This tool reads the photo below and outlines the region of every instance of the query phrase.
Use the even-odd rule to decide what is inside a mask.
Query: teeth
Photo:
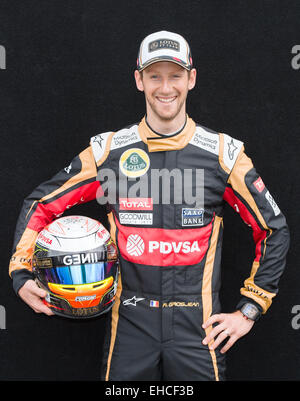
[[[176,97],[168,98],[162,98],[158,97],[158,100],[165,103],[169,103],[173,101]]]

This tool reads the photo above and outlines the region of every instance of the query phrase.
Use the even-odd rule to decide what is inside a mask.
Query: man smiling
[[[121,272],[116,299],[108,324],[104,349],[103,380],[223,380],[225,376],[225,352],[253,327],[255,321],[266,312],[278,290],[278,283],[285,266],[285,259],[289,243],[289,231],[283,215],[244,151],[244,143],[225,134],[219,133],[195,123],[186,113],[186,97],[196,84],[196,74],[188,44],[182,36],[172,32],[160,31],[146,37],[141,43],[134,75],[137,89],[145,94],[146,116],[138,123],[118,131],[99,134],[91,139],[90,146],[74,159],[68,169],[64,169],[49,182],[41,185],[25,201],[18,223],[15,239],[15,252],[9,269],[16,293],[37,312],[52,313],[40,300],[46,295],[32,280],[30,259],[35,238],[41,229],[72,205],[93,200],[97,195],[97,189],[105,184],[98,174],[103,170],[113,171],[118,184],[124,177],[128,180],[129,192],[133,190],[137,180],[141,181],[148,176],[146,191],[134,196],[120,196],[108,206],[108,214],[112,237],[118,245]],[[248,226],[252,227],[255,246],[255,257],[250,275],[241,289],[241,298],[232,313],[223,313],[219,300],[221,256],[224,206],[226,202],[236,210]],[[191,202],[177,196],[183,194],[185,187],[203,190],[202,204],[198,198]],[[174,180],[163,181],[164,175],[151,174],[156,171],[172,173]],[[159,180],[162,193],[153,193],[154,180]],[[164,192],[170,193],[169,202],[164,201]],[[183,185],[178,185],[177,176],[183,177]]]
[[[184,125],[186,118],[186,100],[188,92],[195,86],[196,78],[196,69],[188,71],[176,64],[164,61],[160,61],[147,67],[143,72],[135,71],[135,76],[137,88],[145,93],[147,117],[148,122],[151,121],[151,126],[154,130],[163,134],[169,134],[170,130],[175,130]]]

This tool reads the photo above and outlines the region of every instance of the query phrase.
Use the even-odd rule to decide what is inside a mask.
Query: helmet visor
[[[105,279],[110,276],[114,276],[116,271],[116,262],[98,262],[96,263],[87,264],[64,266],[55,267],[47,268],[39,268],[37,273],[40,280],[45,283],[51,283],[67,285],[75,285],[88,284],[101,281]]]

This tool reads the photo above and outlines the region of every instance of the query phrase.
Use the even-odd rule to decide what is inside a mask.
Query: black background
[[[297,228],[299,221],[299,140],[300,118],[299,111],[300,71],[292,68],[292,47],[300,43],[300,5],[298,1],[235,0],[137,1],[33,1],[0,1],[0,44],[6,48],[6,70],[0,70],[1,232],[0,304],[6,308],[6,330],[0,330],[0,380],[99,380],[99,375],[104,317],[82,322],[36,314],[14,294],[7,272],[16,221],[24,198],[38,185],[69,164],[72,158],[88,145],[90,137],[98,133],[118,129],[140,120],[145,112],[143,94],[136,90],[133,76],[139,43],[147,34],[160,30],[170,30],[182,34],[190,43],[197,72],[197,86],[189,93],[187,110],[189,115],[200,124],[230,135],[245,142],[245,148],[270,191],[287,218],[291,233],[291,245],[285,273],[280,282],[280,291],[268,312],[228,353],[228,380],[300,380],[300,331],[292,328],[292,306],[300,304],[299,239]],[[224,218],[223,277],[222,298],[225,311],[231,311],[239,298],[239,289],[249,273],[254,255],[254,246],[251,231],[229,207]],[[94,203],[73,208],[68,214],[84,214],[100,219],[98,204]]]

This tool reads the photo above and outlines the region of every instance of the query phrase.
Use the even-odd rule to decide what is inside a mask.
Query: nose
[[[169,94],[171,90],[171,84],[169,80],[167,79],[169,78],[165,78],[162,80],[161,87],[162,94]]]

